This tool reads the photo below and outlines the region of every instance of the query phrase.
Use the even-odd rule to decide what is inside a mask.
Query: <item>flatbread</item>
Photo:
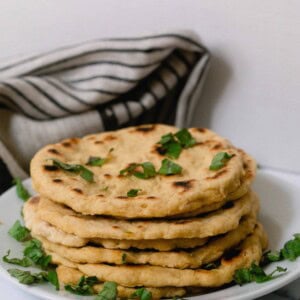
[[[195,249],[191,251],[176,251],[170,252],[144,251],[128,251],[107,249],[100,247],[87,246],[80,248],[73,248],[62,246],[58,244],[52,243],[45,239],[39,236],[33,236],[42,242],[43,248],[47,251],[51,251],[68,260],[75,263],[91,263],[93,264],[104,263],[120,265],[125,264],[143,264],[182,269],[189,268],[199,268],[204,264],[209,263],[218,259],[222,256],[225,251],[237,245],[243,240],[253,231],[256,223],[256,219],[254,215],[245,218],[237,228],[223,236],[215,238],[210,242],[204,246]]]
[[[31,230],[32,235],[41,237],[53,243],[69,247],[81,247],[91,243],[103,246],[104,248],[115,249],[127,249],[131,248],[142,249],[149,249],[163,251],[169,251],[175,249],[195,248],[203,245],[207,242],[208,238],[180,239],[174,239],[166,240],[162,239],[150,240],[126,240],[91,238],[81,238],[73,234],[67,233],[49,223],[42,220],[38,217],[37,212],[40,196],[33,196],[24,204],[23,209],[24,220],[26,227]]]
[[[232,207],[228,206],[206,215],[188,219],[174,220],[136,220],[130,221],[101,217],[83,216],[59,204],[44,198],[40,199],[38,210],[38,214],[41,219],[59,228],[65,232],[70,233],[83,238],[99,238],[122,239],[138,240],[190,238],[204,238],[225,233],[236,228],[239,224],[241,218],[246,215],[258,210],[258,197],[251,191],[237,201],[232,202]]]
[[[82,276],[85,276],[85,274],[74,268],[66,267],[61,265],[56,268],[59,281],[61,285],[72,284],[76,284]],[[151,292],[152,296],[152,299],[168,298],[179,297],[185,295],[186,291],[184,288],[168,287],[152,288],[154,287],[147,287],[147,290]],[[118,294],[118,298],[124,298],[128,299],[136,290],[135,288],[130,288],[119,285],[117,286]],[[103,284],[97,284],[93,286],[95,292],[97,293],[103,289]]]
[[[189,130],[196,140],[196,146],[183,150],[180,156],[175,162],[182,166],[183,170],[182,174],[169,176],[158,175],[152,178],[145,180],[130,176],[120,176],[120,171],[132,163],[152,162],[156,170],[160,168],[162,160],[167,157],[161,154],[161,147],[157,143],[164,134],[179,130],[173,126],[161,125],[145,125],[137,127],[131,127],[112,132],[103,133],[87,136],[81,139],[69,139],[56,144],[46,146],[35,155],[31,163],[31,175],[35,190],[43,196],[68,206],[80,213],[91,215],[95,214],[116,216],[126,218],[139,218],[164,217],[188,213],[199,209],[204,206],[222,201],[230,196],[233,200],[236,190],[238,196],[247,189],[245,168],[244,155],[230,144],[227,140],[219,136],[210,130],[193,128]],[[78,175],[66,172],[51,166],[53,158],[71,164],[79,164],[83,165],[94,173],[94,183],[87,182]],[[222,169],[215,171],[208,170],[212,160],[218,152],[225,152],[234,155]],[[102,167],[85,165],[90,157],[107,157],[108,153],[113,147],[113,151],[109,156],[109,160]],[[143,190],[136,197],[130,198],[126,196],[129,189],[139,189]],[[255,169],[250,177],[254,177]],[[252,162],[254,160],[247,156]]]
[[[132,265],[112,266],[104,264],[77,264],[77,268],[83,273],[89,276],[95,276],[101,281],[113,281],[120,285],[129,287],[142,286],[162,287],[169,286],[184,287],[188,286],[205,287],[218,287],[223,285],[232,281],[234,274],[237,269],[248,267],[254,262],[259,263],[262,256],[263,251],[267,246],[268,241],[265,233],[261,225],[259,223],[252,234],[248,236],[238,248],[233,250],[230,255],[222,257],[219,267],[211,270],[199,269],[194,270],[190,269],[186,269],[182,270],[173,268],[168,268],[156,266],[140,265]]]

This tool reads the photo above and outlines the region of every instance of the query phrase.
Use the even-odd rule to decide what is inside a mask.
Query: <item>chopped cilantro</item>
[[[71,284],[65,285],[65,289],[70,292],[74,294],[81,295],[91,295],[93,294],[93,290],[92,286],[97,283],[98,283],[98,281],[97,277],[94,276],[90,277],[81,276],[81,277],[77,283],[76,285],[69,285]]]
[[[252,263],[250,267],[251,268],[243,268],[236,271],[234,276],[234,280],[240,285],[251,282],[255,282],[260,283],[268,281],[278,277],[280,275],[273,275],[277,272],[285,272],[288,270],[287,269],[277,266],[275,270],[269,274],[266,274],[264,270],[261,267],[254,263]]]
[[[24,186],[21,181],[20,178],[15,178],[13,182],[16,186],[16,190],[17,196],[25,202],[31,197],[31,196],[28,191]]]
[[[166,156],[170,158],[177,159],[180,155],[182,151],[183,148],[187,148],[191,147],[195,145],[196,141],[187,129],[183,129],[181,130],[180,130],[174,134],[170,133],[163,135],[158,143],[159,144],[161,144]]]
[[[159,174],[164,175],[169,175],[180,174],[182,171],[182,167],[179,165],[167,159],[164,159],[160,168],[158,171]]]
[[[137,196],[139,191],[141,191],[141,189],[131,189],[127,192],[127,196],[130,197],[136,197]]]
[[[107,159],[105,158],[90,156],[92,157],[89,157],[87,164],[87,165],[94,166],[102,166],[105,162],[106,164]]]
[[[289,241],[285,243],[283,248],[281,249],[281,253],[282,257],[291,261],[297,260],[295,259],[300,256],[300,234],[294,234],[294,239]]]
[[[54,165],[65,171],[78,174],[85,180],[91,183],[92,182],[94,182],[94,176],[93,172],[81,165],[77,164],[70,164],[64,163],[56,159],[49,159],[52,160]]]
[[[28,271],[25,271],[17,269],[8,269],[7,271],[11,276],[16,278],[21,283],[26,285],[30,285],[36,283],[47,281],[47,273],[45,272],[36,273],[32,273]]]
[[[49,282],[53,285],[55,286],[56,290],[59,290],[59,283],[57,274],[55,270],[50,270],[47,275],[46,277],[48,282]]]
[[[116,300],[118,295],[117,286],[118,285],[114,282],[105,282],[103,288],[98,294],[95,299],[96,300]]]
[[[125,253],[123,253],[122,256],[122,264],[126,264],[127,263],[126,258],[127,258],[127,254]]]
[[[8,250],[6,255],[2,257],[2,259],[4,262],[12,264],[19,265],[23,267],[27,267],[32,266],[32,262],[28,257],[24,257],[20,259],[18,258],[9,258],[10,252],[10,250]]]
[[[140,288],[136,290],[130,297],[131,298],[137,298],[141,300],[151,300],[152,298],[152,293],[145,288]]]
[[[212,160],[211,164],[209,168],[211,170],[219,170],[220,168],[224,167],[227,162],[228,161],[235,155],[231,155],[226,152],[220,152],[216,154]]]
[[[134,163],[130,164],[127,168],[123,169],[120,171],[120,175],[126,176],[131,175],[141,179],[148,179],[155,176],[156,174],[155,168],[153,164],[150,162],[146,162],[142,163]]]
[[[40,241],[36,239],[33,239],[25,243],[25,247],[23,251],[24,256],[27,257],[32,260],[35,264],[41,266],[44,270],[49,265],[51,261],[51,257],[50,255],[46,255],[43,249],[42,250],[42,245]]]
[[[18,241],[24,241],[30,238],[30,232],[26,227],[22,226],[19,220],[17,220],[12,227],[8,230],[9,235]]]
[[[183,148],[188,148],[194,146],[196,143],[196,141],[192,136],[188,130],[184,128],[176,133],[175,134],[175,135]]]

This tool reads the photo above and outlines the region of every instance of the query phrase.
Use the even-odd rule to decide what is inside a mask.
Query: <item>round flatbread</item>
[[[88,216],[83,216],[62,205],[41,197],[38,208],[38,216],[43,220],[59,228],[65,232],[70,233],[83,238],[99,238],[122,239],[138,240],[192,238],[204,238],[222,234],[237,228],[242,217],[258,210],[259,203],[256,195],[251,191],[240,199],[231,203],[231,206],[226,206],[216,211],[203,216],[196,217],[188,219],[172,220],[120,220],[106,217]]]
[[[184,287],[188,286],[203,287],[218,287],[223,285],[232,281],[234,274],[237,269],[248,267],[254,262],[258,263],[262,256],[263,251],[267,246],[267,237],[261,225],[257,223],[257,226],[253,233],[247,237],[237,249],[232,249],[232,254],[223,256],[218,267],[210,270],[200,269],[193,270],[189,269],[180,270],[180,269],[143,265],[133,265],[113,266],[102,264],[77,264],[77,268],[83,273],[89,276],[95,276],[101,281],[113,281],[123,286],[133,287],[138,286],[143,286],[162,287],[169,286]],[[63,259],[60,264],[64,264]]]
[[[137,127],[131,127],[116,131],[92,135],[79,139],[69,139],[56,144],[46,146],[35,155],[31,163],[31,174],[35,190],[43,196],[68,206],[80,213],[92,215],[98,214],[116,216],[126,218],[141,218],[164,217],[188,213],[199,209],[210,204],[219,202],[229,197],[234,198],[235,190],[240,197],[239,188],[243,186],[246,174],[244,156],[225,139],[219,136],[210,130],[193,128],[188,130],[196,142],[193,146],[182,150],[179,158],[172,161],[182,166],[182,173],[170,176],[156,175],[148,179],[141,179],[132,175],[126,176],[120,175],[120,171],[135,163],[151,162],[157,171],[166,157],[162,146],[158,143],[163,135],[178,132],[176,127],[164,125],[146,125]],[[69,164],[78,164],[93,172],[93,182],[89,182],[80,176],[80,170],[76,173],[67,172],[58,167],[53,165],[53,159]],[[220,170],[210,170],[211,163],[216,154],[221,152],[225,152],[232,156]],[[102,166],[91,166],[87,164],[91,157],[107,158]],[[127,192],[132,189],[141,189],[136,197],[128,197]],[[244,193],[246,188],[242,188]]]
[[[255,216],[248,216],[243,219],[237,228],[224,235],[215,238],[210,242],[203,246],[187,252],[185,251],[162,252],[152,251],[133,251],[115,250],[98,247],[88,246],[80,248],[76,248],[66,247],[58,244],[52,243],[45,239],[39,236],[33,236],[42,242],[43,248],[47,251],[51,251],[68,260],[75,263],[89,263],[93,264],[104,263],[120,265],[125,264],[135,264],[152,265],[166,267],[183,269],[188,268],[198,268],[205,264],[212,262],[220,258],[224,252],[232,248],[237,245],[243,240],[252,232],[255,226],[256,222]]]
[[[71,233],[67,233],[45,221],[41,220],[38,216],[37,211],[40,197],[38,196],[31,197],[24,205],[23,208],[24,221],[27,228],[30,229],[32,235],[41,237],[53,243],[69,247],[82,247],[89,243],[103,246],[104,248],[113,249],[127,249],[131,248],[140,249],[149,249],[161,251],[169,251],[175,249],[183,249],[187,248],[189,249],[201,246],[207,242],[208,238],[176,239],[172,239],[166,240],[162,239],[146,240],[119,240],[115,239],[85,238],[81,238]]]
[[[70,284],[76,285],[82,276],[86,275],[77,269],[61,265],[56,268],[59,282],[63,285]],[[152,288],[154,287],[147,287],[147,289],[152,295],[152,299],[171,298],[176,297],[180,297],[185,295],[186,291],[184,288],[168,287]],[[118,284],[117,288],[118,292],[118,298],[124,298],[129,299],[136,290],[137,289],[122,286]],[[97,293],[103,289],[103,284],[97,284],[93,286],[94,291]]]

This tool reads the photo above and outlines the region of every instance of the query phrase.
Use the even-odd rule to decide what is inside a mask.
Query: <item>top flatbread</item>
[[[188,130],[196,140],[196,146],[183,150],[179,158],[173,161],[183,167],[182,174],[169,176],[158,175],[146,180],[137,178],[133,176],[120,176],[120,171],[132,163],[152,162],[156,170],[160,168],[162,160],[167,157],[160,154],[158,142],[163,134],[179,131],[175,127],[163,125],[145,125],[137,127],[131,127],[113,132],[109,132],[87,136],[81,139],[69,139],[56,144],[46,146],[35,155],[31,163],[31,174],[35,190],[44,196],[57,202],[67,205],[77,212],[90,215],[99,214],[130,218],[164,217],[188,213],[199,209],[204,206],[221,201],[233,195],[238,190],[238,196],[246,192],[247,188],[240,192],[239,188],[246,186],[245,182],[252,180],[255,172],[255,167],[251,167],[249,172],[249,163],[245,165],[245,154],[232,146],[227,140],[208,130],[193,128]],[[87,182],[78,175],[66,172],[54,167],[48,167],[53,163],[49,160],[54,158],[69,164],[79,164],[83,165],[94,173],[94,183]],[[212,160],[218,152],[226,152],[234,155],[223,168],[216,171],[208,170]],[[87,166],[86,164],[90,156],[106,158],[111,147],[115,150],[110,154],[109,161],[102,166]],[[143,190],[136,197],[130,198],[126,196],[129,189],[139,189]],[[247,156],[250,165],[254,166],[253,160]]]

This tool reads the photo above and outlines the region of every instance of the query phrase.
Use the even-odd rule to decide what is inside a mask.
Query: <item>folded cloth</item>
[[[0,163],[1,184],[7,186],[13,176],[24,178],[28,175],[29,162],[34,153],[45,144],[56,142],[64,138],[75,136],[82,136],[89,133],[116,129],[121,127],[146,123],[168,123],[183,127],[189,126],[209,64],[210,55],[206,48],[201,45],[194,34],[180,32],[133,38],[119,38],[98,40],[56,50],[43,54],[7,63],[0,63],[0,157],[4,162]]]

